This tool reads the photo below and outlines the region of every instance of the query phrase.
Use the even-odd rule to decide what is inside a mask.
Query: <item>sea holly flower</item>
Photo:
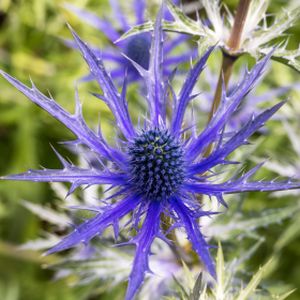
[[[99,17],[93,13],[79,8],[70,4],[65,4],[64,7],[77,16],[83,21],[99,30],[104,34],[111,45],[101,50],[93,45],[95,55],[105,61],[110,62],[112,66],[111,71],[112,78],[120,83],[126,71],[128,74],[128,82],[139,80],[140,75],[128,60],[124,56],[120,55],[120,51],[140,65],[145,69],[149,69],[149,64],[151,40],[151,33],[142,33],[118,42],[120,38],[131,26],[128,16],[124,14],[120,6],[119,1],[115,0],[110,0],[111,7],[113,11],[113,18],[116,19],[119,26],[117,29],[111,21]],[[175,49],[188,39],[188,35],[181,35],[166,42],[164,47],[164,51],[167,56],[163,63],[163,71],[164,75],[170,74],[174,67],[181,63],[190,61],[190,59],[196,55],[197,49],[191,50],[186,47],[186,51],[176,54],[171,54]],[[132,10],[135,14],[135,25],[146,22],[145,16],[146,12],[146,1],[142,0],[132,1]],[[164,19],[173,20],[168,10],[164,10]],[[76,43],[66,40],[66,45],[77,48]],[[83,79],[87,80],[95,79],[92,73]]]
[[[212,216],[214,212],[203,210],[196,195],[205,195],[216,198],[221,204],[226,205],[223,195],[251,191],[270,191],[300,188],[300,183],[289,181],[252,181],[251,178],[261,166],[260,164],[243,175],[225,180],[215,167],[237,163],[226,159],[232,152],[241,146],[246,144],[251,135],[261,127],[283,104],[283,101],[257,115],[250,118],[246,125],[236,132],[224,135],[227,122],[249,92],[260,78],[272,53],[261,60],[247,73],[234,90],[229,95],[223,90],[222,103],[206,127],[199,133],[194,128],[186,128],[184,124],[185,110],[194,97],[193,89],[213,48],[209,48],[204,55],[194,65],[188,73],[177,97],[169,81],[163,81],[163,54],[162,8],[155,23],[150,53],[149,70],[129,58],[145,80],[147,92],[148,115],[141,119],[140,123],[135,125],[131,120],[126,99],[127,77],[120,95],[102,61],[90,47],[71,29],[75,41],[91,71],[103,91],[102,98],[114,115],[119,133],[117,142],[113,145],[109,144],[102,135],[100,130],[96,133],[88,127],[84,120],[79,99],[76,92],[76,109],[74,114],[69,113],[51,98],[44,95],[32,84],[30,88],[1,70],[2,75],[33,102],[44,109],[68,128],[77,136],[77,140],[71,143],[75,145],[82,144],[86,152],[90,151],[97,157],[99,164],[92,163],[88,168],[79,167],[69,162],[56,152],[63,166],[63,169],[53,169],[31,170],[21,174],[2,177],[8,180],[23,180],[45,182],[71,182],[70,194],[80,185],[109,185],[110,195],[104,199],[105,206],[98,210],[94,217],[85,221],[46,253],[49,254],[68,249],[81,243],[86,244],[93,238],[102,234],[107,227],[113,226],[116,238],[119,232],[119,221],[126,215],[131,214],[130,223],[137,233],[128,243],[137,247],[125,299],[133,299],[149,270],[149,257],[153,241],[157,238],[165,240],[167,232],[161,227],[163,215],[173,219],[173,224],[168,231],[182,226],[195,251],[211,276],[216,277],[215,266],[210,253],[210,248],[200,230],[198,220],[202,217]],[[213,143],[217,144],[209,155],[205,155],[207,148]],[[172,109],[166,109],[173,105]]]

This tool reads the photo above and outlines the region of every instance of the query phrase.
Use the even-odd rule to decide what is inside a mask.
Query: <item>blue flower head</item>
[[[149,65],[151,41],[151,34],[147,32],[135,35],[124,40],[120,40],[121,36],[130,29],[131,25],[121,9],[118,1],[114,0],[110,0],[110,5],[113,11],[113,17],[117,20],[119,27],[117,30],[110,21],[99,18],[97,15],[79,8],[70,4],[65,4],[65,8],[76,15],[86,23],[89,24],[102,32],[111,44],[117,46],[117,48],[111,46],[100,50],[94,46],[94,54],[105,61],[109,61],[115,65],[111,72],[112,78],[118,82],[123,78],[125,72],[127,72],[129,82],[134,81],[140,78],[139,74],[129,61],[124,56],[120,55],[120,51],[148,71]],[[184,35],[180,35],[175,39],[165,43],[164,50],[165,54],[171,54],[163,62],[163,71],[164,75],[169,75],[175,65],[183,62],[187,62],[198,53],[196,49],[175,55],[171,55],[172,51],[179,45],[186,41],[188,36]],[[146,23],[145,15],[146,11],[146,1],[142,0],[134,0],[132,3],[132,10],[135,14],[135,25]],[[164,10],[164,18],[169,21],[172,18],[168,10]],[[66,40],[67,45],[77,48],[77,44]],[[92,73],[85,78],[85,80],[95,79]],[[176,3],[179,1],[173,1]]]
[[[143,77],[147,88],[148,115],[141,124],[134,125],[131,120],[126,99],[126,77],[121,94],[117,90],[105,68],[103,62],[87,44],[71,29],[76,44],[103,92],[102,98],[114,115],[119,133],[117,145],[110,145],[103,137],[100,130],[96,133],[87,126],[83,118],[79,99],[76,94],[76,111],[71,115],[52,99],[41,93],[34,85],[28,87],[6,73],[0,72],[4,77],[31,100],[69,128],[78,138],[72,143],[85,145],[86,150],[96,155],[101,164],[83,168],[75,166],[56,153],[63,165],[62,169],[31,170],[23,174],[7,176],[2,179],[47,182],[71,182],[70,193],[82,185],[109,185],[114,192],[105,201],[106,205],[103,210],[77,227],[60,242],[47,252],[49,254],[68,249],[82,243],[87,243],[93,238],[100,235],[108,226],[112,226],[117,237],[119,232],[118,225],[120,219],[129,214],[132,226],[136,229],[137,233],[128,243],[136,246],[136,251],[126,293],[126,300],[133,299],[144,279],[146,273],[149,269],[148,262],[152,244],[155,238],[165,239],[165,232],[161,227],[161,220],[164,214],[174,220],[170,229],[183,226],[195,251],[211,276],[215,278],[215,267],[210,252],[210,248],[200,231],[198,219],[204,216],[210,216],[214,212],[204,211],[199,203],[196,195],[206,195],[216,198],[221,204],[226,205],[223,198],[224,194],[237,193],[249,191],[269,191],[300,188],[300,184],[289,181],[251,181],[251,176],[258,170],[259,166],[240,176],[221,182],[217,172],[212,171],[214,167],[234,163],[226,159],[234,150],[247,143],[248,138],[266,122],[284,103],[280,103],[250,118],[245,126],[232,134],[224,134],[225,126],[238,107],[245,96],[260,78],[271,55],[268,55],[261,60],[246,74],[237,87],[228,94],[223,92],[221,105],[207,126],[200,134],[193,128],[184,128],[184,116],[189,102],[196,96],[191,94],[200,74],[213,48],[208,49],[204,56],[197,61],[188,73],[178,95],[173,91],[170,81],[164,81],[162,72],[163,56],[162,10],[160,10],[155,25],[151,45],[149,65],[148,69],[131,59],[132,63]],[[208,156],[206,150],[211,144],[215,145],[213,150]]]

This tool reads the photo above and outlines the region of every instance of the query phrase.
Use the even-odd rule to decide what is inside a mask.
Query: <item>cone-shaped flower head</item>
[[[243,175],[221,182],[217,172],[208,172],[216,166],[230,164],[226,157],[239,147],[247,143],[248,138],[266,122],[284,103],[278,104],[253,117],[237,133],[223,134],[227,123],[240,104],[243,98],[260,78],[270,57],[267,56],[256,64],[251,71],[247,72],[236,88],[228,96],[223,92],[221,105],[203,132],[197,133],[195,129],[184,128],[185,111],[190,102],[195,96],[192,91],[213,48],[208,49],[204,56],[197,61],[188,73],[177,97],[169,81],[164,81],[162,72],[163,56],[162,10],[159,11],[152,38],[149,65],[148,69],[132,60],[133,64],[144,78],[147,91],[148,116],[144,118],[143,125],[132,123],[128,109],[126,98],[126,78],[120,95],[103,64],[92,49],[73,31],[74,40],[103,92],[102,98],[109,107],[114,115],[119,133],[119,146],[110,145],[103,137],[100,130],[96,133],[87,126],[82,115],[80,102],[76,93],[76,111],[71,115],[52,99],[44,95],[33,85],[28,87],[2,71],[4,77],[31,100],[69,128],[77,137],[74,145],[83,144],[88,158],[91,154],[95,155],[101,164],[92,163],[90,168],[80,168],[68,162],[57,153],[64,168],[60,169],[31,170],[22,174],[9,176],[2,179],[19,180],[61,182],[71,182],[70,193],[80,185],[109,185],[114,192],[105,200],[106,206],[92,218],[81,224],[48,252],[49,254],[76,246],[80,243],[88,243],[93,237],[98,236],[111,224],[117,237],[119,220],[131,213],[131,224],[138,232],[129,242],[137,247],[126,295],[127,300],[134,298],[145,277],[145,273],[149,271],[148,262],[152,244],[155,238],[165,239],[164,232],[161,227],[161,220],[163,213],[173,220],[174,228],[183,227],[191,244],[208,272],[215,278],[215,266],[209,251],[210,247],[201,233],[198,222],[199,217],[210,216],[213,212],[204,211],[196,198],[198,194],[217,198],[219,202],[225,205],[224,194],[252,191],[270,191],[286,189],[299,188],[300,184],[289,181],[250,181],[251,177],[260,166],[256,167]],[[215,146],[210,155],[205,156],[206,148],[214,142]]]
[[[120,51],[145,69],[149,68],[151,40],[151,34],[147,32],[138,34],[122,41],[118,41],[124,33],[130,29],[131,25],[138,25],[146,22],[145,16],[146,12],[146,1],[142,0],[132,0],[132,10],[135,15],[135,24],[131,24],[120,6],[119,1],[115,0],[110,0],[110,5],[113,12],[113,19],[117,20],[118,29],[116,29],[112,22],[100,18],[96,15],[92,13],[79,8],[70,4],[65,4],[65,8],[76,15],[86,23],[89,24],[102,32],[113,46],[109,46],[104,49],[99,49],[94,46],[94,54],[104,60],[112,63],[111,77],[118,82],[123,78],[125,71],[127,71],[129,82],[140,79],[138,72],[126,58],[120,55]],[[188,36],[184,35],[180,35],[175,39],[165,43],[164,51],[168,56],[163,63],[163,71],[164,75],[168,75],[176,65],[183,62],[187,62],[197,53],[196,49],[187,51],[180,54],[173,54],[172,51],[181,44],[187,40]],[[167,9],[164,10],[164,18],[169,21],[172,18]],[[77,48],[76,42],[65,41],[67,45]],[[92,73],[83,79],[87,80],[95,79]],[[177,3],[180,1],[173,1]]]

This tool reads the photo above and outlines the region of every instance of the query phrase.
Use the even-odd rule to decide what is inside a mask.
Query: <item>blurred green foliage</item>
[[[65,24],[67,20],[85,39],[99,45],[105,44],[105,40],[99,32],[84,24],[63,9],[61,0],[0,0],[0,68],[28,83],[29,74],[38,87],[45,93],[49,90],[54,98],[71,112],[74,107],[74,84],[77,79],[86,74],[85,64],[77,52],[66,47],[61,41],[60,37],[71,38]],[[54,196],[48,185],[35,183],[0,182],[0,300],[6,300],[99,299],[96,286],[84,286],[70,287],[73,278],[53,281],[53,271],[42,268],[56,258],[43,258],[29,252],[19,252],[16,245],[37,237],[42,229],[49,230],[42,222],[20,205],[20,198],[39,203],[50,203],[51,207],[62,203]],[[53,168],[60,166],[49,144],[72,138],[71,134],[60,124],[27,100],[1,78],[0,109],[0,175],[25,171],[29,168],[37,168],[41,165]],[[300,286],[300,240],[299,235],[300,219],[298,214],[290,220],[261,229],[259,233],[266,239],[251,263],[249,271],[256,271],[259,265],[264,263],[277,245],[277,269],[268,276],[269,281],[275,280],[291,288]],[[266,137],[255,153],[258,157],[276,156],[280,160],[292,163],[291,155],[292,151],[280,122],[272,122],[269,127],[270,136]],[[109,134],[111,118],[103,104],[88,94],[96,86],[92,83],[79,85],[80,94],[84,103],[84,114],[89,124],[93,126],[97,124],[100,111],[104,133]],[[240,200],[240,206],[248,214],[258,214],[266,208],[279,208],[297,201],[296,197],[271,198],[266,194],[252,193]],[[273,62],[271,71],[265,79],[262,88],[266,90],[286,84],[294,83],[300,77],[293,70]],[[107,0],[78,1],[71,3],[92,9],[100,15],[106,15],[109,10]],[[292,48],[299,44],[300,30],[299,26],[291,31],[290,43]],[[272,0],[269,12],[278,12],[287,2],[282,0]],[[300,98],[299,93],[291,93],[291,106],[300,108]],[[101,299],[119,299],[120,293],[113,293],[102,294]],[[280,236],[286,234],[282,237],[286,240],[282,247],[276,243]],[[236,7],[237,0],[226,1],[230,8]],[[289,299],[300,299],[300,291],[291,295]],[[294,117],[299,119],[300,109],[293,109]],[[224,244],[224,251],[230,252],[230,245]],[[60,151],[66,154],[66,150],[59,146]],[[285,110],[289,114],[291,110],[289,105]],[[251,246],[244,243],[245,248]],[[262,175],[271,176],[267,173]]]

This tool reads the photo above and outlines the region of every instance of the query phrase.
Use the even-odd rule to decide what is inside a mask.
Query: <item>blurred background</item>
[[[74,107],[74,82],[86,74],[86,67],[84,62],[76,51],[65,46],[61,38],[71,38],[66,26],[66,20],[87,40],[100,47],[108,43],[101,33],[81,21],[63,8],[61,0],[0,0],[0,68],[28,84],[29,75],[42,92],[49,90],[54,98],[70,112]],[[36,252],[19,250],[18,246],[40,236],[41,230],[51,232],[52,228],[21,205],[21,200],[27,200],[34,203],[45,204],[52,208],[59,209],[63,204],[63,199],[58,198],[48,184],[36,183],[4,182],[0,183],[0,300],[104,299],[122,299],[122,293],[118,293],[120,287],[116,287],[116,292],[95,292],[95,285],[72,286],[73,276],[53,281],[54,271],[45,267],[55,261],[56,257],[42,257]],[[59,164],[49,144],[55,145],[60,141],[71,139],[73,135],[59,123],[29,101],[0,77],[0,175],[22,172],[30,168],[38,168],[42,165],[51,168],[58,168]],[[300,287],[300,230],[300,212],[281,222],[258,230],[258,234],[266,239],[249,263],[249,272],[257,269],[270,255],[279,236],[286,232],[284,247],[279,252],[277,269],[268,276],[269,282],[277,282],[290,288]],[[270,157],[274,160],[293,165],[295,160],[300,160],[294,153],[281,122],[272,122],[269,128],[269,133],[259,145],[255,153],[256,157]],[[88,123],[92,125],[97,123],[100,111],[103,121],[105,134],[109,134],[111,117],[103,104],[88,93],[96,88],[92,82],[79,85],[80,96],[84,103],[84,114]],[[243,202],[243,211],[250,215],[259,214],[267,208],[278,208],[298,202],[298,196],[271,197],[266,194],[250,193]],[[273,61],[270,71],[263,82],[261,89],[266,90],[299,82],[299,74],[293,70]],[[91,10],[100,16],[109,18],[110,7],[107,0],[85,0],[67,2]],[[292,126],[300,133],[300,95],[296,92],[290,92],[290,102],[284,112],[291,118]],[[300,24],[289,31],[289,43],[291,48],[296,48],[300,40]],[[272,0],[268,12],[274,13],[291,4],[284,0]],[[224,1],[233,12],[237,1]],[[300,291],[296,291],[289,299],[300,299]],[[67,151],[60,147],[60,151],[65,155]],[[245,242],[244,248],[252,246]],[[233,249],[234,245],[229,245],[227,249]],[[70,158],[77,159],[68,152]],[[138,98],[132,93],[131,98]],[[219,65],[211,67],[218,69]]]

